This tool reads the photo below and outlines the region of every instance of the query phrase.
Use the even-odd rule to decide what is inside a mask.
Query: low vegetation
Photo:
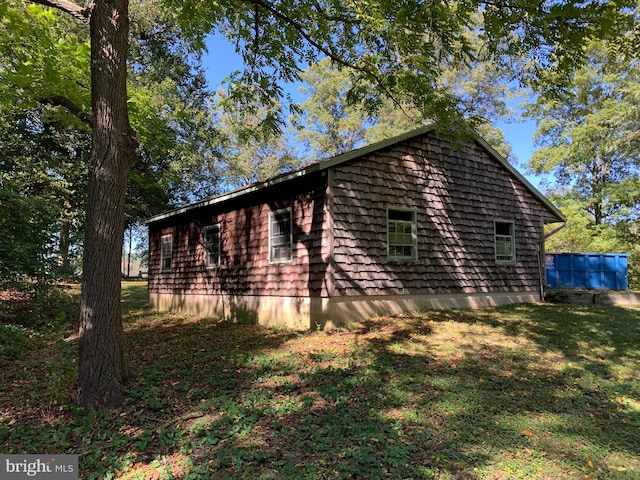
[[[5,322],[0,339],[0,451],[7,453],[80,453],[81,479],[201,479],[205,478],[290,479],[516,479],[582,479],[636,478],[640,477],[640,310],[630,308],[565,305],[523,305],[469,312],[432,312],[377,319],[330,332],[298,332],[156,313],[146,309],[146,284],[127,283],[123,291],[126,337],[131,375],[124,409],[87,415],[75,406],[76,338],[74,328],[38,329]]]

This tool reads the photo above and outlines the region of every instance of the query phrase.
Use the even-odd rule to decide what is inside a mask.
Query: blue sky
[[[215,88],[222,86],[221,82],[234,71],[242,69],[243,64],[241,58],[235,51],[233,46],[220,34],[209,36],[207,43],[208,53],[202,58],[210,88]],[[536,188],[541,189],[540,184],[541,178],[525,171],[522,165],[528,161],[534,149],[533,138],[536,124],[532,121],[513,123],[501,123],[497,124],[505,133],[505,138],[511,143],[513,152],[518,160],[517,168]],[[296,100],[297,86],[292,85],[287,89]]]

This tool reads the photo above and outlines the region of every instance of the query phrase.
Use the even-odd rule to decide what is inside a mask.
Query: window
[[[292,260],[292,210],[288,208],[269,213],[269,262],[274,263],[288,262]]]
[[[388,258],[394,260],[417,260],[417,254],[416,214],[414,210],[390,208],[387,211],[387,232]]]
[[[210,225],[205,227],[204,234],[205,256],[205,267],[210,268],[220,266],[220,226],[216,224],[217,225]]]
[[[163,272],[171,270],[172,262],[172,234],[161,236],[161,271]]]
[[[515,244],[514,223],[509,221],[494,221],[495,255],[495,260],[497,264],[515,264]]]

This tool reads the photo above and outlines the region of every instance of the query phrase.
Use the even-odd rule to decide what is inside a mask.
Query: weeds
[[[77,357],[75,345],[63,339],[58,339],[53,347],[51,357],[45,364],[45,386],[46,390],[43,397],[48,398],[49,409],[59,406],[71,405],[75,401],[75,397],[73,389],[76,383],[77,367]]]
[[[200,479],[204,478],[299,479],[411,478],[418,479],[489,478],[587,479],[636,478],[640,475],[640,375],[640,316],[638,310],[590,305],[523,305],[469,312],[428,312],[374,320],[332,332],[302,333],[150,312],[146,309],[144,284],[129,284],[123,290],[126,339],[134,379],[127,387],[128,402],[122,409],[88,415],[70,404],[73,387],[75,343],[58,338],[41,350],[10,358],[11,362],[0,380],[0,450],[15,453],[81,453],[81,479]]]

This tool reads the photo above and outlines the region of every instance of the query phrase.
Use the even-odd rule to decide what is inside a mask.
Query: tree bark
[[[108,408],[120,405],[123,400],[123,385],[126,375],[123,329],[120,306],[121,278],[121,256],[123,245],[125,199],[128,174],[134,159],[138,143],[128,121],[126,85],[127,79],[126,65],[129,27],[128,14],[128,0],[96,0],[90,16],[92,106],[92,148],[89,172],[86,225],[83,264],[84,268],[80,318],[78,396],[79,404],[89,410]]]
[[[70,221],[63,211],[61,222],[59,248],[59,264],[61,277],[66,280],[71,276],[71,269],[69,259],[70,237]],[[65,208],[70,208],[69,203],[65,201]]]

